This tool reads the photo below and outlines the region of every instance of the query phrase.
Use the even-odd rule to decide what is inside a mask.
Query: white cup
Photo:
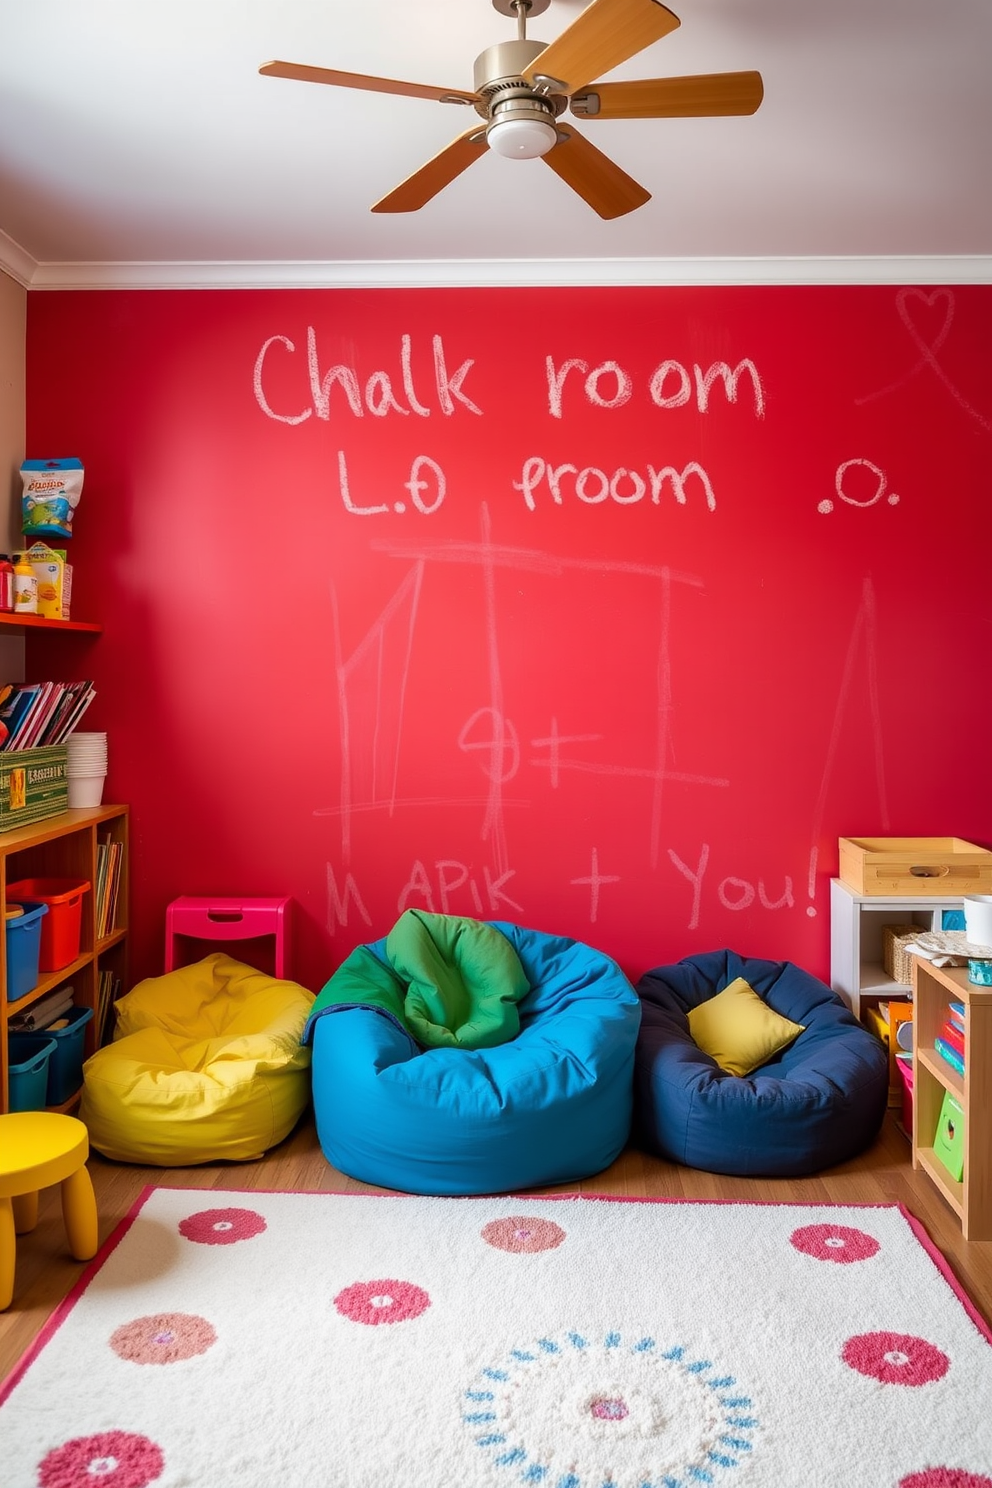
[[[101,804],[106,775],[68,776],[68,807],[95,807]]]
[[[980,946],[992,950],[992,895],[966,895],[963,900],[966,938],[969,945]]]

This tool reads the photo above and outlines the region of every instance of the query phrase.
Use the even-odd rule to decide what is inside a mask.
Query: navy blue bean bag
[[[396,1020],[377,1008],[338,1004],[312,1016],[302,1037],[313,1046],[311,1072],[317,1133],[324,1156],[339,1171],[370,1184],[416,1194],[457,1195],[496,1193],[574,1181],[601,1171],[616,1159],[630,1137],[634,1056],[641,1004],[629,980],[609,957],[577,941],[500,922],[489,922],[508,939],[523,967],[530,988],[519,1003],[520,1031],[510,1041],[483,1048],[423,1048]],[[385,956],[383,939],[367,947],[382,960]]]
[[[636,985],[643,1009],[635,1062],[633,1142],[642,1149],[690,1167],[721,1174],[748,1176],[794,1176],[812,1173],[851,1158],[869,1145],[878,1134],[887,1104],[888,1054],[881,1042],[858,1022],[840,997],[817,978],[792,963],[743,958],[726,950],[702,954],[647,972]],[[688,1012],[726,987],[741,976],[770,1008],[806,1029],[782,1053],[744,1078],[728,1074],[697,1046],[689,1032]]]

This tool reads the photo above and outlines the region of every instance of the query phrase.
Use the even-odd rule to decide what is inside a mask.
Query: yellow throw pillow
[[[739,977],[719,993],[692,1010],[688,1016],[690,1033],[697,1046],[711,1056],[723,1070],[735,1076],[745,1076],[771,1059],[804,1031],[804,1027],[778,1014],[761,999],[744,979]]]

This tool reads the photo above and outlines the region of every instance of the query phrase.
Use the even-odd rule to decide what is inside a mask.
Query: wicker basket
[[[924,932],[920,925],[884,925],[882,934],[883,946],[883,963],[886,974],[896,983],[912,986],[913,957],[905,948]]]

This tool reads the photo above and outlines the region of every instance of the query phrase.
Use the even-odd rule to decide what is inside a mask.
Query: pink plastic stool
[[[167,905],[166,921],[165,972],[173,971],[176,967],[177,937],[182,936],[211,941],[237,941],[269,936],[274,937],[274,975],[281,980],[286,978],[286,965],[289,898],[249,899],[181,897]]]

